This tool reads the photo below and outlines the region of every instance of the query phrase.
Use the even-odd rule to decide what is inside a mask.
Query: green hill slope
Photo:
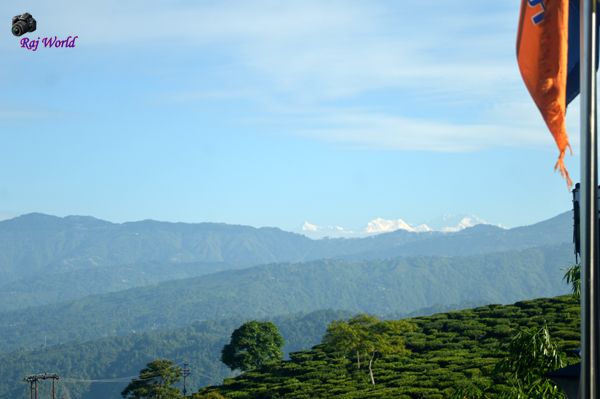
[[[49,345],[145,331],[183,326],[199,320],[217,320],[231,318],[264,318],[272,315],[315,311],[321,309],[336,309],[385,315],[398,312],[406,314],[416,310],[440,304],[483,303],[508,303],[521,299],[558,295],[568,290],[562,281],[563,269],[572,262],[571,245],[565,245],[465,257],[421,257],[371,261],[345,261],[333,260],[294,264],[275,264],[219,273],[197,278],[167,282],[152,286],[88,297],[75,301],[0,314],[0,352],[35,347],[45,340]]]
[[[406,347],[412,352],[408,355],[385,357],[376,361],[375,368],[376,385],[371,385],[365,369],[357,370],[356,363],[330,355],[321,344],[310,350],[291,354],[291,360],[278,363],[260,370],[246,373],[236,378],[226,379],[221,386],[205,388],[202,392],[217,391],[232,399],[254,399],[273,398],[300,399],[329,398],[360,399],[369,398],[438,399],[447,398],[455,388],[469,384],[481,387],[493,397],[507,388],[503,376],[494,372],[494,367],[505,354],[504,345],[518,328],[548,325],[552,336],[564,350],[576,349],[579,344],[579,306],[570,296],[516,303],[509,306],[492,305],[478,308],[411,319],[417,330],[405,336]]]
[[[236,269],[232,266],[224,263],[214,263],[198,262],[173,264],[156,262],[143,262],[130,265],[122,265],[118,267],[102,266],[93,268],[46,274],[40,276],[28,277],[0,285],[0,312],[22,309],[41,305],[75,300],[86,296],[120,291],[135,287],[153,285],[164,281],[196,277],[224,270]]]

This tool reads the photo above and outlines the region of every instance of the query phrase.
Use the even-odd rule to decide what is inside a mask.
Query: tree
[[[518,398],[537,399],[561,399],[565,397],[558,387],[546,377],[546,373],[563,367],[563,356],[558,347],[551,339],[547,326],[540,327],[534,327],[520,331],[512,337],[508,347],[508,356],[498,364],[498,371],[508,373],[509,381],[512,385],[514,396]]]
[[[563,277],[566,282],[571,285],[572,292],[574,297],[579,300],[580,299],[581,285],[581,269],[580,264],[576,264],[567,269],[567,270]]]
[[[182,369],[169,360],[163,359],[157,359],[147,364],[145,368],[140,371],[138,378],[134,378],[122,392],[123,398],[132,399],[178,399],[182,397],[178,389],[172,386],[182,378]]]
[[[355,355],[357,363],[357,368],[361,369],[361,341],[358,330],[348,322],[344,321],[332,321],[329,325],[322,342],[332,352],[340,356],[345,357],[351,354]]]
[[[223,363],[233,370],[240,369],[238,370],[246,371],[258,368],[268,363],[277,361],[283,358],[282,348],[284,344],[284,340],[276,326],[271,322],[250,321],[242,325],[232,333],[230,343],[223,347],[221,359]]]
[[[329,325],[322,343],[332,352],[343,356],[356,357],[357,367],[361,367],[361,357],[368,361],[369,376],[372,384],[375,385],[373,366],[376,359],[391,354],[405,354],[410,352],[405,348],[403,334],[414,330],[414,325],[405,320],[393,321],[381,321],[372,315],[362,314],[354,317],[347,321],[335,321]]]

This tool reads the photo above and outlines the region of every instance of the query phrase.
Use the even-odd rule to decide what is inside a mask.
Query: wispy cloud
[[[451,9],[435,6],[403,6],[401,12],[390,5],[352,1],[321,2],[312,0],[282,2],[268,1],[233,1],[221,3],[209,2],[170,2],[133,0],[126,2],[112,0],[94,3],[64,0],[49,4],[38,0],[32,8],[40,11],[44,18],[39,34],[79,34],[84,45],[141,46],[181,46],[193,51],[201,51],[204,46],[217,45],[236,59],[239,65],[257,73],[276,89],[293,91],[314,98],[346,96],[380,88],[405,87],[443,91],[467,90],[481,92],[490,89],[498,90],[497,82],[506,82],[506,77],[514,72],[515,67],[503,58],[496,45],[504,41],[504,30],[498,28],[506,25],[506,15],[498,15],[497,20],[488,21],[487,28],[475,36],[464,27],[480,27],[482,17],[464,1],[465,7],[457,6]]]
[[[326,2],[311,0],[280,2],[266,0],[217,2],[116,1],[90,2],[60,0],[51,4],[38,0],[31,3],[31,12],[43,14],[39,34],[79,34],[82,46],[91,46],[108,53],[114,49],[167,47],[201,56],[215,48],[226,55],[234,82],[226,84],[222,75],[198,79],[193,70],[185,69],[189,82],[184,90],[156,93],[163,101],[179,103],[226,101],[240,98],[256,102],[262,113],[262,123],[283,123],[287,132],[325,141],[372,148],[431,151],[473,151],[492,147],[517,145],[536,146],[552,145],[536,109],[528,100],[514,61],[514,39],[519,1],[512,0],[504,12],[486,13],[468,0],[444,4],[403,4],[401,8],[385,2],[337,1]],[[291,117],[285,109],[294,109],[297,117]],[[379,95],[385,96],[386,100],[371,100]]]
[[[441,122],[436,122],[425,119],[412,118],[374,113],[356,111],[350,114],[339,114],[329,115],[324,123],[328,127],[303,130],[299,133],[318,139],[379,149],[385,149],[452,152],[473,151],[493,147],[528,146],[537,146],[548,143],[549,138],[535,129],[509,124],[503,125],[499,123],[482,124]]]

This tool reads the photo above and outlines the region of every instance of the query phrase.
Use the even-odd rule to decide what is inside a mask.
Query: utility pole
[[[187,387],[186,383],[187,381],[187,377],[190,376],[191,372],[189,365],[187,362],[184,362],[183,365],[182,374],[183,372],[183,396],[186,397],[187,395]]]
[[[55,382],[61,378],[57,374],[53,373],[45,373],[41,374],[37,374],[26,376],[23,381],[30,383],[30,399],[38,399],[38,381],[43,380],[51,380],[51,398],[55,399]]]

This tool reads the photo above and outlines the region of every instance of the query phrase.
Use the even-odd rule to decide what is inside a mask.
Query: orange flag
[[[517,41],[517,57],[520,71],[527,88],[543,117],[554,138],[560,152],[558,160],[555,166],[566,180],[569,187],[573,184],[564,165],[565,150],[570,147],[565,125],[568,45],[569,0],[522,0]]]

